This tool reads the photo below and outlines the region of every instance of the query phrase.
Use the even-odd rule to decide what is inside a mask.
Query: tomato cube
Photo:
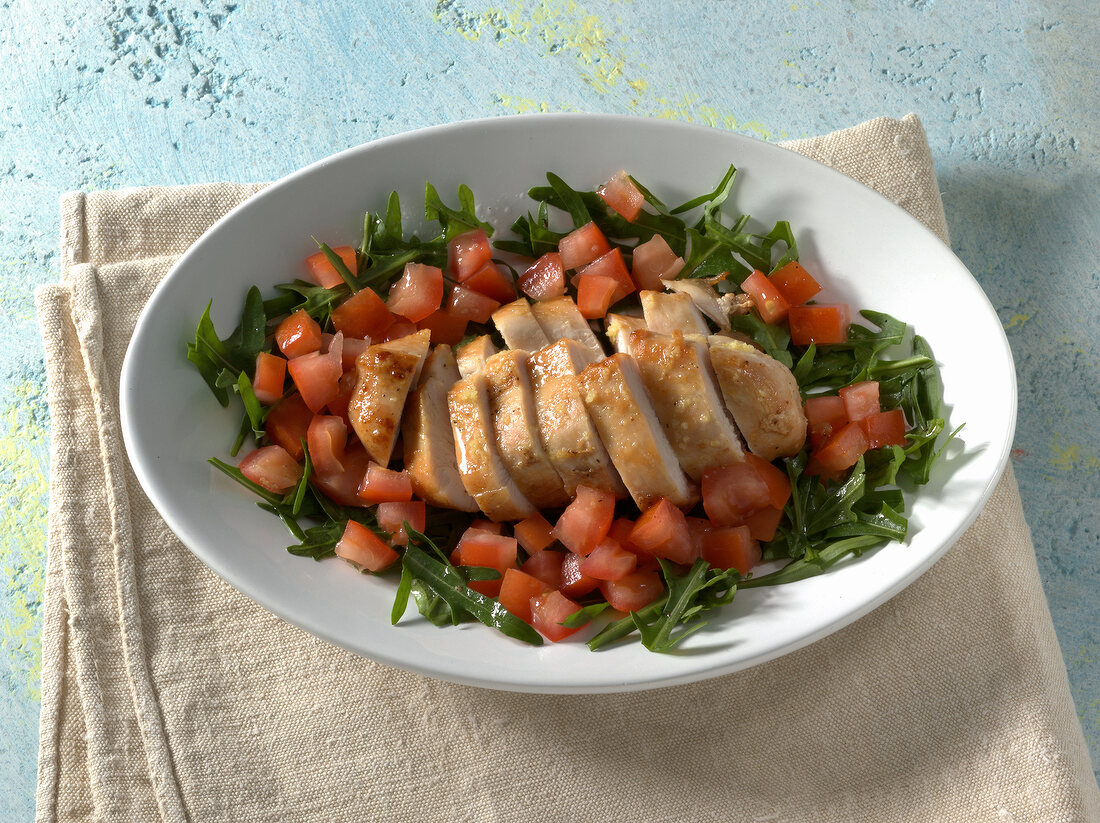
[[[792,342],[796,345],[807,346],[811,343],[821,345],[838,344],[846,341],[850,319],[850,309],[847,304],[813,305],[791,307],[788,317]]]
[[[574,282],[579,287],[582,278],[593,276],[609,277],[617,283],[616,288],[612,296],[611,303],[616,303],[635,291],[636,287],[622,257],[622,251],[618,248],[614,248],[582,268],[578,273]]]
[[[572,270],[592,262],[602,255],[610,251],[611,247],[602,232],[592,221],[566,235],[558,243],[562,264],[566,270]]]
[[[649,240],[639,244],[633,249],[631,272],[632,278],[640,289],[662,291],[666,288],[664,280],[675,278],[684,264],[684,260],[676,255],[663,236],[656,234]]]
[[[307,437],[308,428],[313,418],[313,413],[306,405],[300,394],[291,394],[272,407],[265,418],[265,431],[267,438],[283,448],[298,462],[305,456],[302,441]]]
[[[634,572],[614,581],[605,581],[600,584],[601,591],[611,607],[621,612],[630,612],[639,610],[657,599],[665,590],[664,584],[657,571],[647,570]]]
[[[599,580],[618,580],[636,569],[637,559],[633,553],[623,548],[614,539],[604,539],[593,550],[581,563],[579,569],[581,573]]]
[[[376,509],[376,517],[379,527],[391,534],[391,542],[397,545],[408,545],[408,536],[403,525],[406,521],[414,531],[423,533],[426,525],[426,504],[422,501],[410,501],[406,502],[389,502],[379,503]]]
[[[816,449],[823,445],[837,431],[849,422],[844,406],[844,401],[838,396],[814,396],[807,399],[805,405],[805,411],[812,448]]]
[[[859,423],[853,422],[847,424],[831,437],[825,445],[814,453],[813,457],[823,473],[831,473],[845,470],[856,463],[860,455],[868,449],[868,439]]]
[[[661,498],[639,517],[630,534],[630,542],[643,551],[655,557],[662,557],[677,563],[688,564],[694,561],[698,555],[695,550],[695,543],[683,512],[665,498]]]
[[[770,462],[750,453],[745,453],[745,462],[754,468],[759,476],[763,479],[768,488],[770,506],[779,509],[784,507],[791,494],[791,487],[789,477],[786,472]]]
[[[575,553],[587,556],[607,535],[614,516],[615,500],[613,494],[607,491],[580,484],[576,489],[575,498],[565,509],[555,525],[554,535],[562,544]]]
[[[442,272],[439,268],[424,264],[411,262],[406,264],[402,277],[391,286],[387,301],[387,307],[392,313],[400,316],[413,323],[421,321],[441,306],[444,288]]]
[[[322,251],[318,252],[306,258],[305,262],[310,279],[324,288],[332,288],[344,283],[343,279]],[[356,250],[350,246],[341,246],[332,248],[333,252],[341,259],[352,275],[356,275],[357,265]]]
[[[885,446],[905,446],[907,428],[904,413],[900,408],[888,411],[874,413],[858,421],[867,438],[869,449],[879,448]]]
[[[285,449],[278,445],[269,445],[254,450],[248,454],[239,462],[238,467],[246,478],[272,492],[282,494],[297,485],[302,476],[303,468]]]
[[[513,532],[520,545],[529,553],[539,552],[554,543],[556,539],[553,533],[553,526],[538,512],[518,522],[513,526]]]
[[[448,244],[448,268],[461,283],[491,261],[492,257],[492,249],[487,235],[483,229],[477,229],[458,235],[451,239]]]
[[[415,324],[399,316],[393,324],[389,326],[377,342],[386,342],[408,336],[415,333],[419,330]]]
[[[504,571],[503,577],[500,582],[499,599],[502,606],[518,618],[530,624],[532,620],[532,613],[531,604],[533,599],[551,590],[550,586],[539,578],[518,569],[510,568]]]
[[[563,559],[561,569],[561,583],[558,588],[566,595],[570,597],[581,597],[591,592],[599,585],[600,581],[595,578],[581,572],[580,567],[585,558],[572,552],[566,552]]]
[[[266,405],[275,404],[283,395],[287,362],[284,358],[265,352],[260,352],[257,357],[252,384],[253,391],[258,401]]]
[[[532,618],[531,625],[552,642],[558,642],[576,633],[581,627],[572,628],[561,625],[564,620],[572,614],[580,611],[582,607],[577,603],[567,598],[559,591],[550,591],[532,598],[531,603]]]
[[[289,360],[306,354],[320,350],[322,341],[320,326],[303,308],[283,319],[276,329],[275,336],[276,342],[280,350]]]
[[[331,415],[315,414],[307,430],[307,444],[311,461],[318,474],[337,474],[344,470],[342,461],[347,441],[347,427],[340,417]]]
[[[821,291],[821,287],[815,279],[796,261],[792,261],[774,272],[768,278],[772,284],[783,296],[791,306],[801,306]]]
[[[536,260],[525,272],[520,278],[518,284],[520,289],[530,298],[537,301],[550,299],[564,295],[566,291],[566,284],[564,268],[560,254],[556,252],[548,252]]]
[[[742,524],[746,516],[770,505],[772,497],[772,490],[753,465],[746,462],[723,467],[715,467],[704,472],[701,483],[701,488],[704,508],[710,520],[717,526],[733,526]]]
[[[429,329],[430,333],[430,342],[436,344],[455,345],[464,338],[467,326],[469,321],[463,318],[456,317],[444,310],[437,310],[421,320],[417,324],[417,330]]]
[[[364,288],[354,294],[334,309],[331,316],[333,328],[344,333],[345,338],[370,339],[377,339],[394,323],[396,319],[380,296],[373,289]]]
[[[489,297],[501,303],[512,302],[516,297],[515,285],[510,276],[494,263],[489,262],[463,282],[464,287]]]
[[[367,504],[377,504],[387,502],[407,502],[412,499],[413,491],[411,480],[407,472],[392,470],[371,461],[368,466],[357,491],[358,497]]]
[[[741,289],[752,297],[756,308],[762,319],[769,324],[776,324],[787,318],[790,307],[789,303],[779,290],[773,285],[763,273],[757,270],[744,280],[741,285]]]
[[[323,354],[316,351],[296,357],[288,362],[288,371],[302,398],[311,411],[318,413],[339,394],[339,382],[343,372],[341,359],[340,344],[335,344],[330,352]]]
[[[447,313],[454,317],[478,323],[487,323],[490,319],[493,312],[500,307],[501,302],[481,293],[461,285],[455,285],[452,289],[447,302]]]
[[[397,553],[365,526],[353,520],[349,520],[342,536],[335,546],[335,554],[373,572],[380,572],[389,566],[398,559]]]
[[[743,575],[747,575],[752,568],[760,561],[762,554],[761,545],[752,537],[749,526],[742,525],[733,527],[726,527],[712,530],[704,539],[703,550],[703,558],[714,567],[725,569],[735,569]]]
[[[463,535],[456,549],[460,564],[465,566],[491,568],[503,574],[509,569],[518,569],[517,556],[517,544],[515,539],[470,527]],[[468,584],[470,588],[487,596],[497,597],[501,589],[502,578],[492,580],[472,581]]]
[[[330,474],[315,473],[311,478],[311,482],[335,502],[344,506],[364,508],[367,504],[357,496],[357,490],[367,470],[369,458],[358,438],[352,438],[345,451],[341,461],[343,471]]]
[[[838,394],[844,405],[846,415],[849,421],[858,421],[880,411],[879,398],[879,386],[877,381],[864,381],[846,387],[840,388]]]
[[[588,319],[599,319],[605,317],[612,302],[613,296],[619,286],[616,280],[609,277],[594,275],[589,275],[577,278],[577,306],[582,316]]]
[[[608,206],[629,222],[633,222],[641,211],[644,201],[644,196],[625,171],[620,169],[612,178],[597,189],[597,193],[605,202]]]
[[[783,517],[783,509],[768,507],[747,516],[744,523],[748,528],[752,537],[756,540],[766,542],[773,540]]]
[[[522,571],[541,580],[551,588],[558,589],[562,584],[562,566],[564,557],[561,552],[549,550],[541,550],[533,553],[521,567]]]

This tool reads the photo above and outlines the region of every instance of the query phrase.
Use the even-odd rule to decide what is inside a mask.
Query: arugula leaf
[[[239,395],[245,408],[246,414],[251,426],[252,433],[258,444],[265,435],[264,422],[268,411],[261,405],[255,395],[251,381],[246,372],[241,371],[234,385],[234,389]]]
[[[426,183],[425,210],[427,220],[438,221],[443,230],[443,237],[445,242],[462,233],[479,228],[483,229],[490,238],[494,230],[489,223],[479,220],[475,213],[474,195],[466,184],[460,185],[458,192],[460,208],[456,209],[449,207],[443,202],[432,183]]]
[[[325,243],[319,241],[314,237],[313,239],[326,259],[333,267],[340,276],[352,294],[359,291],[359,285],[356,279],[356,275],[351,272],[341,257],[334,252],[334,250]]]
[[[592,221],[592,217],[580,194],[566,183],[558,175],[547,171],[546,176],[551,187],[565,210],[570,214],[575,228],[579,228]]]
[[[281,497],[268,490],[244,476],[240,469],[216,458],[212,457],[206,461],[270,504],[277,504],[281,503]]]
[[[758,577],[751,577],[738,583],[739,587],[744,589],[789,583],[815,576],[825,571],[849,555],[859,556],[869,549],[884,544],[883,538],[876,535],[861,535],[835,541],[799,559],[772,573]]]
[[[601,601],[584,606],[578,611],[567,616],[560,624],[570,628],[576,628],[585,625],[608,608],[611,606],[607,601]]]
[[[747,314],[730,317],[731,328],[747,335],[763,348],[766,353],[789,368],[793,366],[793,359],[789,350],[790,335],[786,326],[766,324],[755,312]]]
[[[209,315],[212,304],[210,300],[201,317],[196,328],[195,341],[187,344],[187,359],[194,364],[213,393],[223,407],[228,407],[229,395],[225,387],[218,384],[218,377],[223,369],[232,369],[233,365],[228,350],[217,334]]]
[[[690,211],[700,206],[708,206],[708,209],[715,211],[722,206],[732,190],[732,186],[738,170],[731,164],[715,189],[711,192],[689,200],[682,204],[670,210],[670,214],[675,215]]]

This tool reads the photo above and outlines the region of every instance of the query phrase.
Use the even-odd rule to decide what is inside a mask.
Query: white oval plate
[[[1016,395],[1012,358],[998,317],[971,274],[943,243],[902,209],[834,170],[775,146],[717,130],[656,120],[597,115],[536,115],[457,123],[379,140],[315,163],[264,190],[219,221],[183,256],[154,293],[139,321],[121,373],[121,413],[127,451],[144,490],[175,533],[212,570],[267,609],[334,644],[384,663],[445,680],[507,690],[572,693],[626,691],[689,682],[752,666],[813,642],[875,608],[912,582],[953,544],[977,515],[1003,471],[1015,425]],[[670,204],[711,190],[731,162],[741,171],[730,210],[740,208],[765,225],[786,218],[795,228],[803,263],[826,283],[826,297],[899,316],[927,338],[941,363],[951,425],[966,421],[960,453],[936,467],[932,481],[910,500],[911,537],[814,578],[785,586],[744,591],[686,643],[682,654],[656,655],[633,643],[593,653],[577,641],[531,648],[478,624],[439,629],[410,612],[396,628],[389,624],[395,581],[362,575],[338,559],[317,563],[284,552],[291,539],[278,520],[255,507],[254,497],[206,464],[209,456],[226,458],[240,418],[218,406],[184,354],[206,302],[213,298],[213,319],[223,337],[235,325],[247,286],[256,283],[264,292],[301,274],[301,260],[316,250],[311,234],[334,245],[359,242],[364,210],[381,210],[391,189],[400,192],[408,230],[423,229],[424,181],[431,181],[449,203],[462,182],[473,187],[480,212],[504,237],[514,217],[531,207],[524,193],[552,170],[579,188],[592,188],[624,167]]]

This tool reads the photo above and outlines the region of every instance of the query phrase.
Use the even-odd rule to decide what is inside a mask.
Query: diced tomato
[[[490,262],[477,271],[462,283],[466,288],[487,296],[501,303],[512,302],[517,296],[515,286],[510,276],[494,263]]]
[[[751,535],[755,539],[762,542],[767,542],[773,540],[779,525],[783,517],[782,509],[767,507],[746,517],[744,525],[748,527]]]
[[[380,572],[389,566],[398,559],[398,554],[389,546],[366,527],[354,520],[349,520],[342,537],[335,546],[335,554],[373,572]]]
[[[688,564],[694,561],[698,555],[695,550],[695,543],[683,512],[674,505],[666,498],[661,498],[639,517],[630,534],[630,542],[642,550],[656,557],[662,557],[677,563]]]
[[[822,345],[838,344],[846,341],[850,319],[850,307],[846,304],[819,304],[792,307],[788,315],[792,343],[796,345],[807,346],[811,343]]]
[[[408,536],[403,526],[406,520],[414,531],[423,533],[426,525],[426,505],[422,500],[403,502],[387,502],[379,503],[376,509],[376,518],[379,526],[390,534],[392,543],[396,545],[408,545]]]
[[[591,592],[599,585],[600,581],[595,578],[580,572],[580,566],[585,558],[572,552],[566,552],[561,567],[561,582],[559,589],[566,595],[570,597],[581,597]]]
[[[577,278],[577,306],[582,316],[588,319],[599,319],[605,317],[612,302],[613,295],[619,287],[617,281],[612,278],[596,275],[589,275]]]
[[[588,555],[607,535],[614,516],[615,498],[610,492],[580,484],[576,489],[574,500],[567,506],[555,525],[554,535],[562,544],[577,554]]]
[[[619,517],[614,519],[608,533],[607,537],[617,541],[626,549],[631,530],[633,529],[634,523],[628,519]]]
[[[879,398],[879,385],[877,381],[863,381],[858,383],[839,389],[838,394],[844,405],[846,416],[849,421],[858,421],[880,411]]]
[[[395,317],[382,299],[373,289],[364,288],[354,294],[334,309],[331,316],[333,327],[338,331],[343,331],[345,338],[372,339],[378,338],[395,322]]]
[[[714,526],[708,519],[695,517],[685,517],[692,540],[694,553],[694,557],[700,557],[702,552],[702,544],[703,538]]]
[[[843,400],[838,396],[813,396],[806,399],[805,408],[811,445],[815,450],[825,443],[837,431],[849,422],[844,406]]]
[[[548,252],[536,260],[519,279],[518,284],[520,289],[530,298],[537,301],[550,299],[564,295],[566,290],[566,282],[564,268],[560,254],[556,252]]]
[[[704,538],[703,558],[714,567],[725,569],[733,568],[743,575],[747,575],[752,568],[760,561],[762,554],[761,545],[752,537],[749,526],[741,525],[714,529]]]
[[[607,538],[599,543],[580,565],[580,572],[598,580],[618,580],[636,569],[637,562],[636,555],[620,546],[617,541]]]
[[[521,620],[530,624],[532,620],[531,602],[534,598],[552,589],[544,581],[519,569],[509,568],[504,571],[500,584],[499,595],[499,601],[502,606]]]
[[[461,565],[473,567],[485,567],[494,569],[503,575],[508,569],[518,569],[516,539],[469,527],[460,540],[457,550]],[[501,592],[502,578],[492,580],[472,581],[468,584],[470,588],[487,596],[495,597]]]
[[[504,528],[503,523],[493,521],[483,518],[477,518],[471,522],[469,528],[478,529],[491,532],[499,535],[503,534]]]
[[[858,421],[868,440],[868,448],[873,449],[891,445],[906,446],[906,424],[904,413],[900,408],[888,411],[875,413]]]
[[[245,477],[269,491],[279,494],[286,492],[300,481],[304,469],[285,449],[278,445],[269,445],[254,450],[248,454],[239,462],[238,467]]]
[[[253,391],[258,401],[267,405],[275,404],[283,395],[287,362],[285,358],[265,352],[260,352],[257,356],[256,365],[252,384]]]
[[[768,279],[763,273],[757,270],[744,280],[741,285],[741,289],[752,297],[756,308],[762,319],[769,324],[776,324],[787,318],[790,305],[783,295]]]
[[[322,341],[320,327],[317,323],[303,308],[283,319],[276,329],[275,336],[276,342],[280,350],[289,360],[306,354],[320,350]]]
[[[772,284],[783,296],[791,306],[801,306],[821,291],[821,287],[815,279],[802,267],[798,261],[792,261],[774,272],[768,278]]]
[[[413,323],[417,323],[441,307],[444,289],[442,272],[439,268],[424,264],[411,262],[406,264],[402,277],[391,286],[387,301],[387,309]]]
[[[388,327],[381,338],[378,342],[386,342],[408,336],[417,332],[418,330],[416,325],[403,318],[397,318],[393,324]]]
[[[559,242],[559,251],[563,267],[567,270],[575,269],[592,262],[602,255],[610,251],[611,247],[603,234],[594,222],[590,222],[566,235]]]
[[[607,204],[611,208],[629,222],[633,222],[637,217],[644,203],[644,196],[625,171],[619,170],[612,178],[597,189],[597,193]]]
[[[856,463],[860,455],[868,449],[868,438],[858,423],[852,422],[842,428],[821,448],[816,451],[813,455],[822,473],[829,473],[841,471],[850,467]]]
[[[521,570],[541,580],[552,588],[559,589],[562,583],[562,565],[564,557],[561,552],[549,550],[535,551],[521,566]]]
[[[455,345],[464,338],[467,326],[469,321],[463,318],[456,317],[444,310],[437,310],[417,323],[417,330],[430,329],[430,343],[438,344]]]
[[[365,473],[357,490],[358,497],[367,504],[376,504],[388,502],[407,502],[412,499],[413,491],[411,480],[406,471],[398,471],[389,469],[371,461],[368,465]]]
[[[341,360],[342,367],[346,372],[354,367],[358,356],[369,348],[370,343],[367,339],[351,338],[344,337],[342,341]],[[329,351],[335,336],[324,332],[322,336],[322,352]]]
[[[341,461],[343,471],[330,474],[314,473],[311,477],[311,482],[335,502],[345,506],[356,507],[367,507],[366,503],[357,496],[359,486],[367,470],[370,459],[358,438],[351,438],[346,448]]]
[[[769,505],[775,508],[782,509],[791,495],[791,487],[789,477],[785,471],[777,467],[772,463],[746,451],[744,456],[747,464],[753,467],[768,486],[769,494]]]
[[[674,279],[684,264],[684,260],[676,255],[662,235],[656,233],[651,239],[635,246],[632,255],[631,277],[640,289],[662,291],[666,288],[664,280]]]
[[[342,359],[342,334],[337,333],[327,353],[313,352],[296,357],[288,362],[288,370],[293,381],[306,404],[316,414],[339,395],[339,382],[343,373]]]
[[[336,269],[328,260],[323,252],[319,251],[307,257],[305,261],[310,278],[319,285],[325,288],[332,288],[343,283],[343,279]],[[355,275],[357,268],[356,250],[350,246],[332,247],[333,252],[340,258],[351,273]]]
[[[272,407],[265,418],[265,433],[269,439],[286,450],[295,460],[300,461],[304,455],[303,441],[307,436],[308,428],[314,416],[299,394],[291,394]]]
[[[659,574],[655,570],[635,571],[616,581],[605,581],[600,584],[601,591],[612,608],[622,612],[630,612],[639,610],[657,599],[663,592],[665,587]]]
[[[452,289],[447,302],[447,313],[454,317],[478,323],[487,323],[490,319],[493,312],[500,307],[501,302],[481,293],[460,285],[455,285]]]
[[[532,598],[531,603],[532,618],[531,625],[552,642],[558,642],[579,631],[581,627],[571,628],[561,625],[562,621],[582,608],[579,604],[567,598],[559,591],[554,590]]]
[[[492,260],[492,249],[488,238],[484,230],[476,229],[459,235],[451,239],[448,244],[448,267],[458,281],[462,282],[468,278]]]
[[[357,374],[355,369],[345,371],[338,384],[338,391],[337,396],[326,404],[326,410],[331,414],[340,418],[348,428],[352,428],[348,413],[348,409],[357,381]]]
[[[546,548],[556,541],[553,532],[553,526],[538,512],[513,525],[513,532],[519,543],[528,553],[536,553]]]
[[[728,526],[741,525],[746,516],[770,505],[772,491],[753,465],[746,462],[722,467],[715,467],[704,472],[701,483],[701,488],[704,508],[710,520],[717,526]]]
[[[307,443],[311,460],[316,471],[322,474],[335,474],[343,471],[342,458],[347,444],[347,429],[343,420],[336,416],[318,414],[313,417],[307,431]]]
[[[637,290],[626,266],[620,248],[614,248],[580,270],[574,281],[579,287],[579,283],[584,277],[597,276],[609,277],[615,280],[617,285],[612,297],[611,304],[615,303]]]

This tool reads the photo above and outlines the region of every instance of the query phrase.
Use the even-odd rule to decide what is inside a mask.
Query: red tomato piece
[[[406,520],[414,531],[423,533],[426,525],[426,504],[422,501],[410,501],[406,502],[387,502],[379,503],[376,509],[376,518],[379,526],[391,535],[391,542],[396,545],[408,545],[408,536],[404,527]]]
[[[636,569],[637,562],[636,555],[620,546],[618,542],[609,538],[600,542],[582,562],[580,568],[581,573],[600,580],[618,580]]]
[[[612,297],[611,304],[615,303],[637,290],[626,266],[620,248],[614,248],[580,270],[576,276],[574,282],[578,287],[582,278],[593,276],[600,276],[612,278],[617,285]]]
[[[843,400],[838,396],[814,396],[806,399],[805,412],[808,423],[808,430],[812,448],[816,450],[828,440],[837,431],[849,422],[844,406]]]
[[[354,520],[349,520],[342,537],[335,546],[335,554],[373,572],[380,572],[389,566],[398,559],[398,554],[389,546],[366,527]]]
[[[391,502],[407,502],[412,499],[413,491],[411,480],[407,472],[392,470],[370,461],[360,484],[357,489],[357,496],[364,502],[368,504],[377,504]]]
[[[341,463],[344,470],[338,473],[326,474],[314,473],[309,481],[323,492],[332,500],[341,505],[353,507],[366,507],[366,503],[356,495],[369,463],[369,457],[357,438],[352,438],[346,448]]]
[[[359,355],[369,347],[370,343],[367,339],[349,338],[342,338],[341,359],[342,368],[347,371],[353,368]],[[322,337],[322,353],[330,351],[335,335],[324,333]]]
[[[815,279],[796,261],[792,261],[771,274],[768,279],[787,301],[790,306],[801,306],[821,291],[821,287]]]
[[[662,557],[677,563],[689,564],[696,559],[695,543],[683,512],[665,498],[661,498],[639,517],[630,534],[630,542],[643,551],[656,557]]]
[[[745,456],[745,462],[754,468],[767,485],[769,492],[769,505],[775,508],[782,509],[791,495],[791,487],[789,477],[785,471],[777,467],[772,463],[746,451]]]
[[[647,570],[634,572],[616,581],[605,581],[600,584],[601,591],[611,607],[621,612],[637,611],[657,599],[665,590],[664,584],[657,571]]]
[[[417,323],[441,307],[444,289],[442,270],[436,267],[419,263],[410,262],[406,264],[402,277],[391,286],[387,301],[387,309],[413,323]]]
[[[462,565],[493,568],[502,573],[508,568],[518,568],[517,559],[517,541],[513,538],[478,529],[468,528],[461,538],[457,547],[460,553]]]
[[[576,269],[592,262],[602,255],[610,251],[611,247],[602,232],[592,221],[566,235],[559,242],[559,251],[563,267],[567,270]]]
[[[469,528],[478,529],[491,532],[498,535],[503,534],[504,528],[502,523],[496,522],[483,518],[477,518],[471,522]]]
[[[265,418],[265,431],[267,438],[283,448],[298,462],[305,456],[302,441],[307,437],[308,428],[314,416],[299,394],[291,394],[272,407]]]
[[[560,641],[579,631],[581,627],[571,628],[561,625],[562,621],[582,608],[579,604],[567,598],[559,591],[554,590],[535,597],[531,599],[531,606],[532,616],[531,625],[548,639],[554,642]]]
[[[790,305],[783,295],[768,279],[763,273],[757,270],[747,277],[741,285],[741,289],[752,297],[756,308],[762,319],[769,324],[776,324],[787,318]]]
[[[271,405],[277,402],[283,395],[287,362],[284,358],[265,352],[260,352],[257,356],[256,366],[252,383],[253,391],[258,401],[266,405]]]
[[[465,280],[463,284],[466,288],[487,296],[501,303],[512,302],[517,296],[515,286],[510,276],[494,263],[490,262]]]
[[[822,473],[829,473],[843,471],[856,463],[860,455],[868,449],[868,438],[858,423],[854,422],[848,424],[835,433],[824,446],[816,451],[813,456]]]
[[[293,381],[306,404],[314,413],[318,413],[339,394],[339,382],[343,373],[342,358],[342,334],[337,333],[327,353],[313,352],[296,357],[288,362],[288,370]]]
[[[459,282],[464,281],[492,260],[492,249],[488,238],[484,230],[476,229],[459,235],[451,239],[448,244],[448,268]]]
[[[577,278],[577,306],[582,316],[588,319],[599,319],[605,316],[612,302],[613,295],[619,287],[617,281],[613,278],[596,275],[589,275]]]
[[[879,390],[879,385],[877,381],[863,381],[858,383],[838,389],[838,394],[844,405],[846,416],[849,421],[858,421],[880,411]]]
[[[560,254],[556,252],[548,252],[536,260],[519,279],[518,284],[520,289],[530,298],[537,301],[550,299],[564,295],[566,291],[566,282],[564,268]]]
[[[295,486],[301,479],[303,468],[285,449],[278,445],[269,445],[254,450],[248,454],[239,462],[238,467],[245,477],[269,491],[279,494],[284,493]]]
[[[747,575],[752,568],[761,561],[762,551],[758,542],[753,538],[749,526],[742,525],[733,527],[726,527],[712,530],[704,539],[703,558],[714,567],[725,569],[733,568],[743,575]]]
[[[767,507],[746,517],[744,525],[748,527],[751,535],[755,539],[762,542],[767,542],[773,540],[779,525],[783,517],[783,510],[771,507]]]
[[[521,620],[530,624],[532,620],[531,601],[551,588],[542,580],[518,569],[510,568],[505,570],[500,584],[499,595],[499,601],[502,606]]]
[[[597,189],[597,193],[605,202],[608,206],[629,222],[633,222],[637,217],[644,203],[644,196],[624,170],[620,170],[612,178]]]
[[[338,395],[326,405],[326,410],[331,414],[340,418],[345,424],[347,428],[351,429],[351,423],[348,414],[348,408],[357,380],[357,373],[354,369],[345,371],[338,384]]]
[[[320,350],[322,341],[320,327],[303,308],[283,319],[276,329],[275,336],[276,342],[280,350],[289,360],[306,354]]]
[[[393,324],[385,331],[379,342],[386,342],[402,338],[415,333],[418,331],[416,325],[403,318],[397,318]]]
[[[770,505],[772,491],[754,467],[749,462],[709,469],[703,473],[701,485],[704,508],[710,520],[717,526],[733,526],[742,524],[746,516]]]
[[[554,543],[556,539],[553,533],[553,526],[538,512],[513,525],[513,532],[520,545],[529,553],[539,552]]]
[[[713,528],[713,524],[706,518],[686,517],[687,526],[691,535],[695,557],[701,557],[702,553],[703,537]]]
[[[664,280],[675,278],[684,264],[684,260],[676,255],[663,236],[656,234],[649,240],[634,247],[632,256],[631,275],[638,288],[659,291],[666,290]]]
[[[336,269],[328,260],[322,251],[318,252],[306,258],[305,262],[310,278],[319,285],[325,288],[332,288],[343,283],[343,279]],[[353,275],[357,272],[357,265],[356,250],[350,246],[339,246],[331,249],[338,256]]]
[[[576,489],[574,500],[567,506],[555,525],[554,535],[562,544],[575,553],[587,556],[608,534],[614,515],[615,500],[612,493],[584,485],[579,485]]]
[[[888,411],[875,413],[858,421],[868,440],[868,448],[872,449],[890,445],[905,446],[907,428],[904,413],[900,408]]]
[[[600,581],[595,578],[580,572],[580,566],[585,558],[572,552],[566,552],[561,567],[561,583],[558,589],[570,597],[581,597],[591,592],[599,585]]]
[[[461,341],[464,337],[468,323],[466,319],[453,316],[444,310],[437,310],[417,323],[417,330],[430,329],[430,343],[453,345]]]
[[[490,319],[493,312],[500,307],[501,302],[481,293],[461,285],[455,285],[452,289],[447,302],[447,313],[454,317],[478,323],[487,323]]]
[[[564,557],[561,552],[549,550],[535,551],[521,566],[522,571],[542,581],[552,588],[559,589],[562,583],[562,566]]]
[[[342,458],[347,444],[347,428],[343,420],[336,416],[315,414],[307,430],[307,443],[311,460],[316,471],[321,474],[336,474],[343,472]]]
[[[822,345],[838,344],[846,341],[850,319],[850,307],[846,304],[818,304],[814,305],[792,307],[788,315],[792,343],[796,345],[807,346],[811,343]]]
[[[394,323],[395,317],[382,299],[373,289],[365,288],[352,295],[333,310],[331,317],[334,329],[344,333],[345,338],[372,339],[379,337]]]

